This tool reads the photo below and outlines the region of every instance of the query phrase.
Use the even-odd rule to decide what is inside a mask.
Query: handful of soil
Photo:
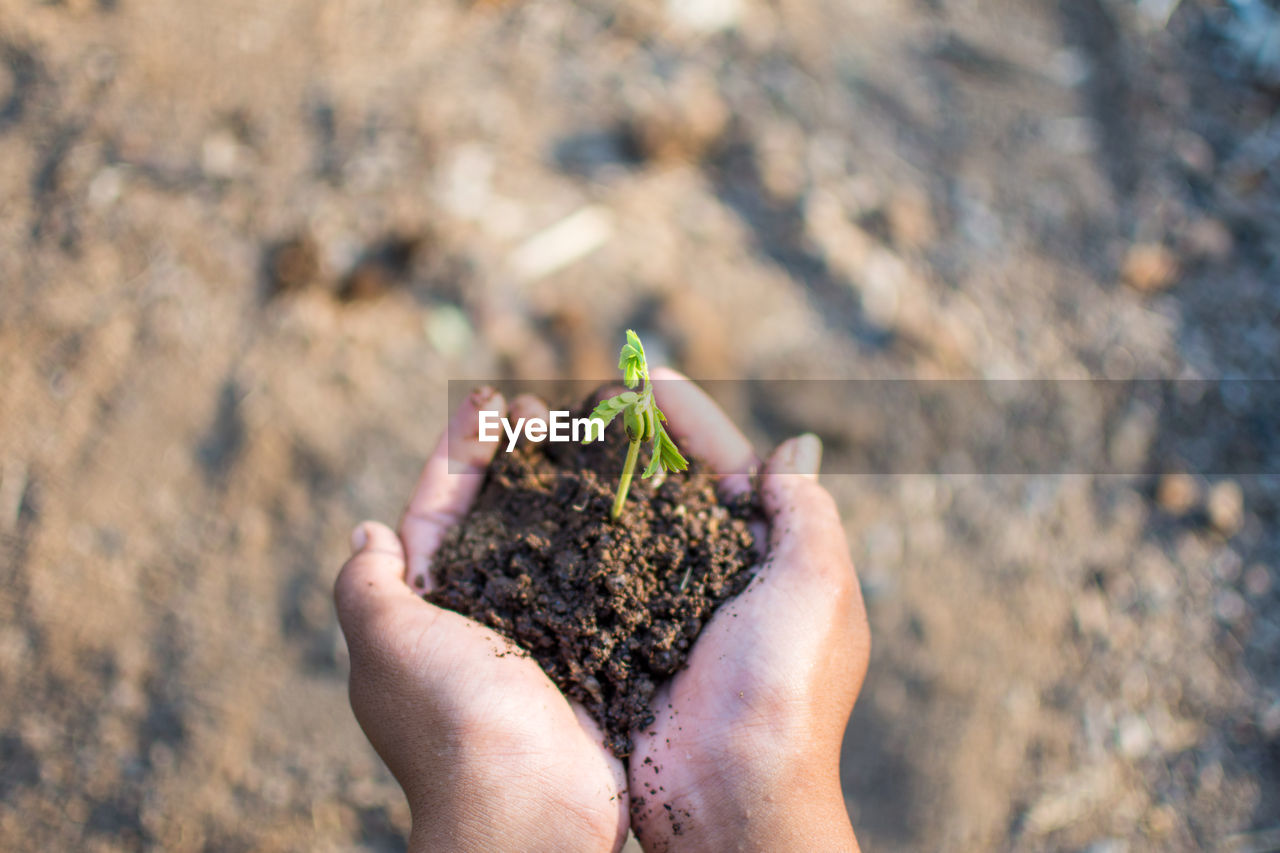
[[[425,598],[491,627],[528,651],[566,695],[583,704],[604,729],[608,747],[620,758],[632,752],[631,731],[654,722],[650,703],[658,686],[682,667],[697,636],[718,606],[747,586],[756,557],[747,521],[759,512],[750,496],[725,505],[717,498],[712,476],[694,459],[687,473],[633,481],[622,518],[612,524],[609,514],[627,445],[624,430],[614,427],[601,443],[523,443],[510,453],[498,452],[470,515],[448,535],[434,560],[436,586]]]

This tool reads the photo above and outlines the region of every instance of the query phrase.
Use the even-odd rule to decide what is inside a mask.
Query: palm
[[[794,617],[773,590],[778,584],[769,576],[755,582],[715,614],[698,639],[683,670],[658,692],[654,704],[656,721],[636,736],[630,776],[632,797],[653,800],[637,807],[638,820],[675,811],[675,821],[697,801],[697,793],[725,769],[722,763],[729,749],[752,751],[747,743],[755,734],[767,731],[771,709],[787,701],[788,667],[798,649],[784,639],[791,633],[785,621]],[[663,804],[674,803],[670,811]]]
[[[830,775],[835,751],[813,745],[838,743],[866,666],[865,619],[834,503],[814,482],[769,473],[789,468],[776,454],[759,480],[764,508],[770,522],[768,556],[747,588],[715,614],[695,643],[686,665],[654,698],[655,723],[636,734],[629,775],[635,831],[646,844],[698,832],[721,808],[718,798],[753,767],[766,769],[790,755],[820,754],[820,763],[805,770]],[[705,462],[720,476],[722,492],[736,492],[752,487],[750,474],[760,466],[748,442],[711,400],[679,375],[660,371],[657,393],[682,446]]]
[[[603,733],[581,706],[569,703],[536,662],[489,629],[450,611],[435,611],[435,625],[422,624],[417,633],[423,638],[411,665],[422,670],[418,682],[438,697],[442,675],[452,684],[450,699],[452,718],[473,735],[466,747],[479,765],[495,764],[515,778],[536,778],[542,791],[560,803],[548,802],[547,807],[564,809],[595,824],[600,838],[616,837],[626,825],[627,798],[618,781],[626,777],[621,762],[602,747]],[[447,661],[448,671],[441,673],[441,663]]]

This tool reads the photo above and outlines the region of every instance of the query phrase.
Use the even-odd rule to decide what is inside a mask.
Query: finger
[[[681,450],[706,462],[719,477],[721,492],[729,497],[750,490],[752,477],[759,466],[759,460],[750,443],[714,401],[692,381],[670,368],[661,367],[653,370],[654,390],[660,408],[669,419],[669,428]]]
[[[821,458],[821,442],[814,434],[806,434],[788,440],[778,447],[768,461],[761,479],[761,493],[763,508],[769,524],[769,566],[786,566],[792,582],[803,584],[807,594],[822,596],[847,592],[856,582],[838,511],[831,496],[816,480]]]
[[[377,613],[384,612],[386,607],[414,597],[404,582],[405,554],[400,539],[385,525],[375,522],[363,522],[354,529],[351,537],[352,555],[340,572],[334,584],[334,596],[337,613],[345,635],[350,639],[354,634],[362,633],[363,628]]]
[[[816,480],[819,474],[823,449],[820,438],[812,433],[805,433],[799,436],[784,441],[772,454],[766,467],[765,474],[774,476],[793,475],[810,480]]]
[[[430,559],[441,543],[447,531],[461,520],[469,509],[483,482],[485,471],[497,448],[498,442],[479,442],[479,416],[481,411],[493,411],[505,415],[506,407],[502,396],[488,387],[477,390],[460,406],[427,462],[401,521],[400,532],[407,557],[407,582],[415,592],[422,593],[431,588]]]
[[[519,394],[510,404],[508,416],[513,422],[517,419],[522,418],[527,419],[534,418],[549,420],[549,410],[545,403],[535,395],[529,394]]]

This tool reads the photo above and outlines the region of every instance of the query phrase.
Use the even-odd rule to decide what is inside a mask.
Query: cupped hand
[[[634,734],[635,750],[628,763],[633,828],[647,852],[692,850],[843,851],[858,849],[840,790],[838,761],[843,732],[865,674],[869,652],[869,634],[862,598],[833,500],[816,481],[822,446],[811,434],[782,443],[765,465],[758,482],[768,525],[768,553],[748,588],[717,611],[696,640],[685,668],[657,693],[654,701],[655,723]],[[671,370],[654,370],[655,394],[681,449],[709,464],[719,476],[722,493],[748,490],[759,463],[747,441],[717,405],[690,381]]]
[[[507,413],[502,396],[483,390],[462,405],[427,463],[401,523],[399,536],[380,523],[364,522],[352,534],[353,553],[335,582],[335,601],[351,658],[350,701],[361,728],[406,792],[412,814],[412,851],[583,851],[620,849],[626,837],[628,801],[624,766],[603,747],[603,733],[582,707],[569,702],[534,661],[491,630],[456,613],[431,605],[420,596],[430,585],[430,560],[448,529],[463,518],[477,494],[496,445],[477,441],[478,414],[482,409]],[[532,399],[518,398],[511,408],[539,406]]]

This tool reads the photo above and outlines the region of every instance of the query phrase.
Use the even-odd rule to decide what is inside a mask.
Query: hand
[[[620,849],[626,836],[628,802],[623,765],[604,749],[602,732],[582,707],[569,703],[531,657],[523,656],[496,633],[458,614],[433,606],[420,597],[430,583],[429,560],[448,530],[465,515],[477,494],[496,445],[477,441],[478,411],[506,411],[501,396],[479,391],[460,408],[427,464],[402,521],[399,537],[384,525],[365,521],[352,534],[353,555],[336,578],[335,601],[351,658],[350,701],[362,729],[405,791],[412,813],[411,851],[583,851]],[[533,400],[518,397],[511,408],[538,406]]]
[[[749,587],[718,610],[696,641],[686,665],[654,698],[655,724],[635,733],[629,773],[633,828],[647,851],[845,851],[858,849],[840,791],[838,764],[842,735],[865,674],[869,652],[869,633],[859,588],[834,502],[816,480],[822,447],[814,435],[783,442],[767,463],[759,484],[768,525],[768,555]],[[745,491],[758,464],[749,443],[708,396],[673,370],[655,370],[655,393],[681,449],[712,466],[725,493]]]

